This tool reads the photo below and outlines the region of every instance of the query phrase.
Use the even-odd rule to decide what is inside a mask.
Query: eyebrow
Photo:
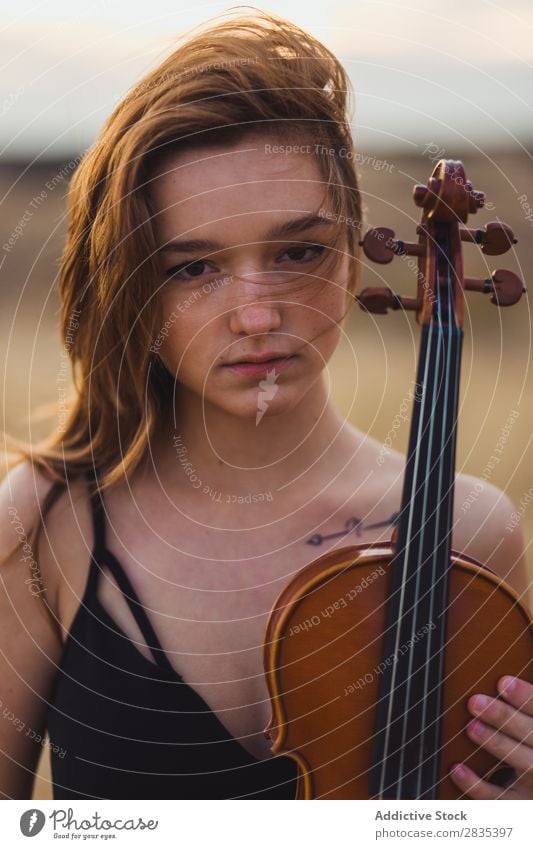
[[[336,225],[335,221],[319,215],[315,213],[286,221],[280,224],[274,226],[268,230],[264,237],[264,241],[272,241],[284,237],[293,235],[302,231],[318,225]],[[225,246],[213,240],[203,239],[194,239],[169,242],[158,249],[159,252],[166,252],[187,253],[193,251],[213,251],[223,249]]]

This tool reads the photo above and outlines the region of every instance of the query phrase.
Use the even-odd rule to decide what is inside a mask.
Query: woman
[[[29,796],[44,729],[49,730],[55,798],[295,798],[295,764],[272,757],[263,731],[270,714],[261,654],[266,617],[289,578],[311,559],[306,541],[315,534],[336,534],[320,554],[347,543],[339,533],[350,516],[361,517],[359,541],[389,538],[400,499],[404,458],[393,451],[384,456],[376,442],[342,420],[330,403],[325,368],[341,336],[357,283],[361,209],[347,109],[348,78],[337,60],[321,43],[283,19],[259,13],[248,18],[231,18],[193,36],[135,87],[113,113],[73,177],[69,194],[69,231],[60,271],[63,343],[72,363],[76,392],[68,418],[45,445],[19,448],[24,461],[11,470],[2,487],[1,699],[18,720],[1,723],[0,788],[6,798]],[[469,773],[453,775],[458,787],[473,798],[533,798],[531,685],[519,681],[501,704],[482,710],[486,722],[497,734],[471,737],[517,770],[517,780],[504,792]],[[472,510],[457,516],[453,546],[487,561],[522,593],[527,583],[518,533],[498,544],[513,507],[497,488],[485,485]],[[456,503],[461,504],[476,479],[458,476]],[[494,520],[480,541],[476,531],[490,510]]]

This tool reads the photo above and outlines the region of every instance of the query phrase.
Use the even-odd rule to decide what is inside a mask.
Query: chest
[[[262,733],[270,717],[270,702],[263,671],[263,644],[267,620],[277,598],[295,573],[320,556],[342,546],[390,537],[391,526],[385,521],[379,528],[353,525],[352,516],[334,516],[317,530],[316,525],[287,533],[281,528],[275,532],[254,527],[231,532],[226,529],[195,531],[189,522],[167,531],[163,543],[150,535],[130,532],[130,544],[126,547],[116,525],[108,543],[129,579],[171,664],[189,686],[195,689],[231,734],[255,757],[270,757],[270,744]],[[99,583],[98,593],[100,600],[119,627],[134,641],[139,651],[149,660],[153,658],[123,593],[108,573]]]
[[[270,717],[270,702],[263,671],[263,644],[267,621],[278,596],[298,571],[321,556],[343,546],[390,538],[393,512],[398,509],[399,493],[390,488],[388,494],[367,492],[366,501],[354,492],[353,475],[345,486],[330,492],[305,492],[292,504],[230,505],[203,500],[193,503],[182,493],[168,503],[159,492],[139,490],[133,498],[126,486],[106,491],[104,499],[104,538],[99,541],[112,555],[113,568],[103,562],[94,591],[112,623],[147,661],[156,662],[145,635],[151,628],[173,669],[196,691],[229,732],[250,753],[260,758],[270,757],[270,744],[263,732]],[[61,560],[64,577],[58,591],[58,608],[65,635],[69,632],[88,579],[93,518],[89,509],[79,517],[65,545],[65,557]],[[123,590],[130,584],[139,606]],[[140,628],[135,613],[150,627]],[[117,582],[113,569],[126,578]]]

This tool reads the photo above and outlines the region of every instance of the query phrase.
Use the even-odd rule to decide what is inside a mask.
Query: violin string
[[[433,635],[430,630],[426,647],[426,660],[424,668],[424,687],[422,699],[423,717],[419,739],[419,750],[417,784],[417,797],[420,798],[423,762],[422,757],[426,735],[425,725],[428,690],[428,677]],[[398,798],[401,798],[401,786],[404,778],[403,769],[406,736],[411,694],[411,674],[414,655],[413,647],[410,647],[407,687],[407,697],[402,716],[402,742],[400,754],[399,783],[397,789]],[[447,267],[448,334],[448,345],[446,354],[445,387],[444,399],[446,400],[449,390],[452,328],[452,296],[450,266],[448,260]],[[381,765],[380,795],[382,795],[385,776],[385,769],[390,741],[390,723],[395,695],[396,666],[394,666],[389,697],[389,706],[384,755]],[[396,625],[396,653],[398,648],[401,620],[403,615],[405,578],[410,542],[410,533],[414,511],[414,496],[410,500],[409,527],[401,586],[400,611]],[[431,342],[434,335],[437,341],[437,363],[434,370],[438,373],[442,336],[441,298],[437,303],[438,334],[431,334],[425,366],[424,386],[427,386],[428,365],[431,359]],[[430,621],[433,621],[435,601],[437,549],[434,543],[432,550],[432,557],[430,593]],[[439,478],[438,495],[442,488],[444,441],[449,405],[445,404],[443,412],[444,427],[441,433],[441,442],[438,468]],[[426,521],[429,475],[424,476],[422,533],[419,545],[419,558],[422,552]],[[444,626],[444,618],[441,614],[440,643],[441,649],[438,653],[439,673],[437,680],[442,681]],[[414,604],[415,620],[418,611],[421,562],[417,566],[415,603]],[[439,497],[435,508],[434,541],[439,527],[442,501]],[[430,433],[428,454],[430,458],[433,445],[433,418],[432,416]],[[433,786],[436,785],[437,757],[432,760]],[[447,504],[447,518],[449,527],[453,499],[449,498]],[[458,385],[454,386],[453,409],[457,409]],[[417,454],[413,479],[414,488],[416,492],[418,454]],[[417,444],[420,445],[420,432],[423,420],[423,406],[420,417]],[[460,348],[456,345],[455,356],[455,367],[457,372]],[[437,263],[437,286],[440,294],[440,275]],[[435,412],[435,403],[436,381],[433,388],[433,412]],[[439,725],[433,721],[432,725],[435,735]]]
[[[451,445],[452,454],[450,458],[451,466],[451,476],[448,482],[449,486],[449,495],[447,506],[446,528],[449,536],[446,541],[446,569],[448,573],[451,565],[451,536],[453,521],[453,511],[455,480],[455,447],[459,394],[462,339],[462,327],[453,325],[458,339],[455,348],[455,365],[454,372],[453,393]],[[449,604],[448,597],[444,597],[440,615],[438,673],[437,682],[444,687],[444,667],[447,630],[447,619],[446,612]],[[440,745],[440,737],[437,733],[440,729],[440,723],[435,728],[434,741],[435,751]],[[434,772],[433,781],[436,787],[438,780],[437,770],[439,761],[435,757],[433,765]],[[441,716],[443,695],[441,691],[439,698],[438,711]],[[448,582],[446,574],[445,590],[448,591]]]
[[[396,624],[395,647],[392,655],[394,659],[391,674],[391,682],[388,696],[387,717],[385,728],[384,752],[380,767],[380,794],[381,798],[384,792],[385,772],[389,749],[391,724],[396,686],[396,675],[398,666],[397,662],[400,638],[401,618],[405,600],[406,573],[411,541],[411,537],[414,514],[414,498],[411,498],[408,519],[405,549],[403,555],[401,585],[399,605],[399,613]],[[425,418],[424,414],[427,401],[427,386],[431,347],[434,336],[430,335],[428,349],[424,366],[423,393],[421,409],[418,424],[417,445],[420,445],[421,437],[421,429]],[[420,452],[417,451],[415,457],[413,483],[417,481]]]
[[[429,468],[425,470],[422,500],[422,512],[418,536],[418,559],[416,568],[415,593],[412,609],[413,620],[411,640],[417,631],[418,621],[420,586],[427,518],[428,496],[430,473]],[[404,777],[404,763],[409,711],[411,707],[411,690],[412,674],[415,652],[415,643],[409,648],[406,690],[406,697],[403,708],[402,721],[402,736],[400,748],[399,778],[397,791],[401,799],[402,784]],[[435,335],[437,348],[435,361],[431,411],[435,412],[443,332],[440,297],[440,278],[439,265],[437,262],[436,275],[436,288],[439,293],[439,297],[437,301],[437,323],[438,331]],[[435,414],[430,417],[428,457],[431,463],[434,437]],[[420,782],[422,765],[419,757],[418,766],[418,783]],[[421,699],[425,708],[427,693],[425,689]],[[434,585],[431,589],[431,607],[434,594]],[[432,574],[434,570],[435,551],[433,556]],[[445,367],[448,371],[449,362]]]
[[[441,609],[438,614],[440,618],[440,629],[430,630],[427,636],[422,703],[422,719],[418,761],[420,765],[417,778],[417,798],[420,798],[422,778],[423,756],[424,750],[436,751],[438,744],[438,735],[439,723],[432,722],[432,745],[426,748],[426,720],[427,698],[429,694],[428,677],[434,639],[440,649],[438,653],[438,662],[439,668],[437,678],[439,685],[443,680],[443,651],[445,618]],[[433,622],[435,611],[435,589],[437,580],[445,580],[445,576],[437,576],[437,536],[440,525],[440,514],[443,500],[439,497],[437,502],[434,529],[429,622]],[[446,402],[450,389],[449,385],[452,335],[452,287],[450,263],[447,257],[448,342],[444,397]],[[444,445],[441,440],[441,453],[440,457],[437,492],[440,497],[442,489]],[[432,755],[432,789],[438,785],[438,758]],[[445,402],[443,413],[443,440],[447,430],[447,420],[450,406]],[[458,380],[456,379],[452,387],[453,399],[452,415],[456,408],[458,393]],[[451,527],[451,512],[453,500],[450,494],[447,503],[447,530]],[[460,347],[456,346],[455,354],[454,373],[457,379]],[[437,695],[437,708],[442,700]]]

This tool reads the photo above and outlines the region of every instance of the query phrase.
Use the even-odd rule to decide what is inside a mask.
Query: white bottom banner
[[[38,801],[34,806],[30,801],[7,800],[0,802],[0,822],[3,847],[28,846],[28,838],[35,838],[35,847],[57,846],[63,842],[126,847],[170,845],[204,849],[228,844],[234,849],[286,849],[291,846],[319,849],[334,845],[340,849],[346,847],[426,847],[448,846],[461,847],[487,846],[528,848],[533,845],[532,826],[533,802],[504,801],[422,802],[339,801],[335,802],[308,801],[303,805],[288,801],[232,801],[128,800]]]

